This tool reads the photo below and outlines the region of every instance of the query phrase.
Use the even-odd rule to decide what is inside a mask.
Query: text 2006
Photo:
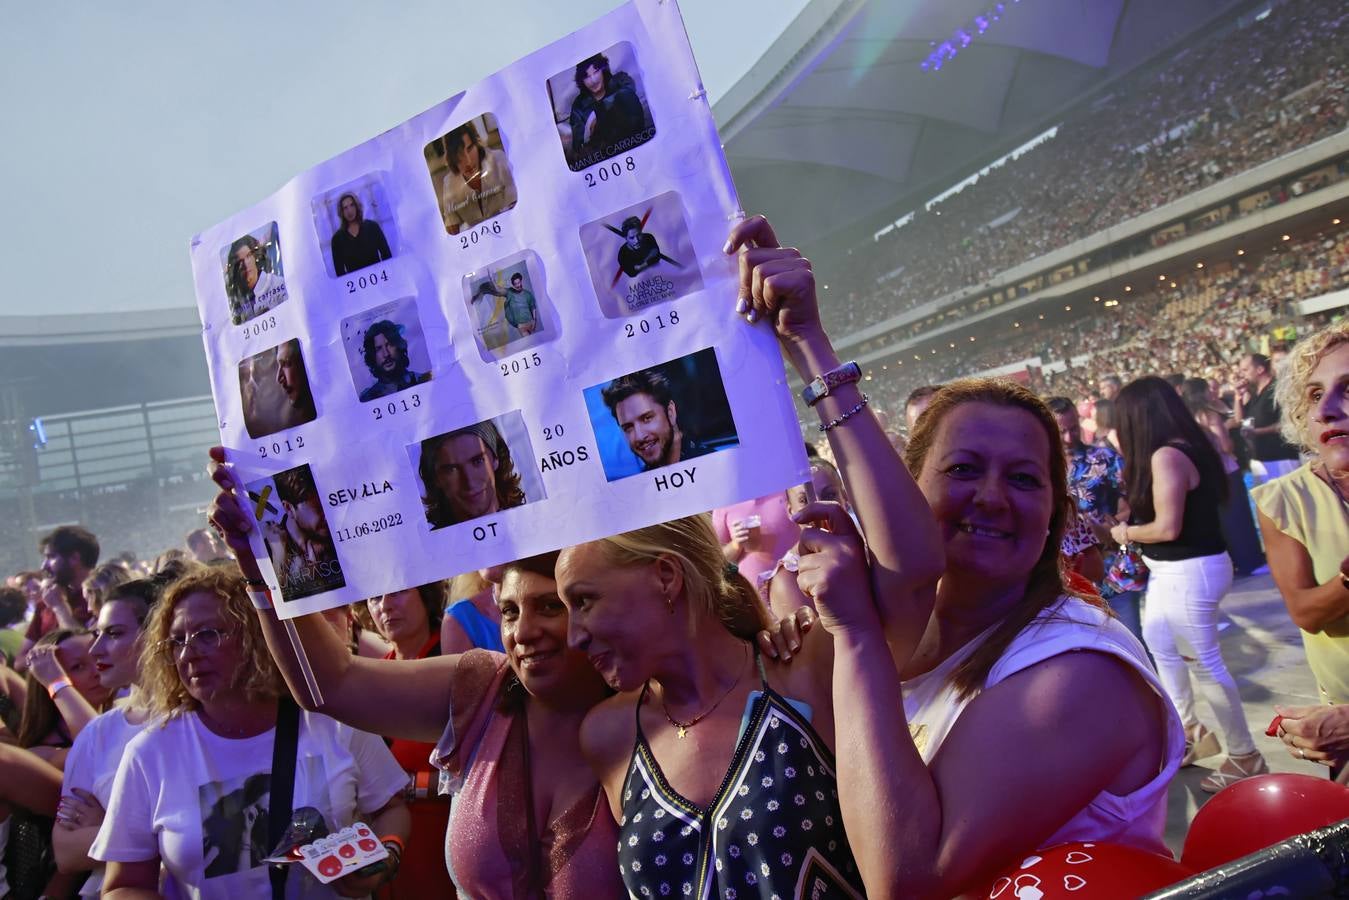
[[[490,226],[485,224],[468,232],[461,233],[457,235],[460,241],[461,249],[466,249],[470,246],[478,244],[480,240],[492,235],[499,236],[502,232],[501,222],[493,222]]]
[[[367,274],[363,274],[353,279],[347,279],[345,283],[349,294],[355,293],[359,289],[364,289],[375,286],[381,282],[389,282],[389,277],[386,270],[379,270],[381,271]]]
[[[408,412],[421,406],[420,395],[415,393],[407,397],[392,399],[386,402],[376,403],[371,407],[374,419],[380,421],[389,416],[394,416],[401,412]]]
[[[270,444],[265,444],[258,447],[261,458],[275,457],[291,451],[305,448],[303,436],[297,435],[293,437],[274,441]]]
[[[631,338],[639,334],[647,334],[655,330],[661,330],[667,327],[679,324],[680,320],[677,310],[670,310],[668,314],[658,314],[649,318],[644,318],[634,323],[625,323],[625,336]]]

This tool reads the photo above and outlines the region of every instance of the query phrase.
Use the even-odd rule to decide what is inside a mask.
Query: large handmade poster
[[[736,263],[720,251],[729,228],[742,216],[679,13],[672,0],[635,0],[420,115],[296,177],[272,196],[194,238],[191,253],[221,435],[260,526],[253,546],[286,618],[785,489],[809,477],[776,343],[768,329],[748,327],[734,315]]]

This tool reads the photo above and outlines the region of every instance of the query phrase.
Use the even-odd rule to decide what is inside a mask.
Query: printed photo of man
[[[495,424],[490,420],[422,440],[418,468],[425,494],[423,501],[427,519],[433,529],[446,527],[524,504],[527,500],[509,448]]]
[[[259,521],[260,529],[279,582],[283,597],[287,601],[325,592],[345,585],[345,580],[311,471],[307,464],[277,474],[270,479],[248,485],[248,491]]]
[[[679,426],[678,412],[667,377],[656,370],[644,370],[612,380],[602,391],[603,399],[625,437],[632,452],[641,462],[645,471],[688,460],[712,452],[712,448],[684,433]]]
[[[382,398],[430,380],[430,373],[418,373],[410,369],[408,342],[403,335],[402,327],[386,319],[373,323],[365,333],[363,341],[364,362],[377,382],[360,392],[359,397],[361,402]]]
[[[276,381],[289,403],[283,411],[281,428],[287,428],[306,423],[317,417],[298,339],[292,339],[277,347],[276,368]]]
[[[638,216],[631,216],[623,221],[620,228],[624,243],[619,249],[617,258],[619,267],[628,277],[634,277],[659,263],[663,257],[656,238],[649,233],[643,231],[643,222]]]
[[[535,295],[524,287],[524,279],[522,273],[516,272],[511,275],[510,285],[506,293],[504,313],[508,324],[522,336],[533,335],[538,328],[538,311]]]

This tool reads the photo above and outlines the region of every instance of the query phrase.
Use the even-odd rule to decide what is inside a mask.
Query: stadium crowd
[[[749,324],[769,320],[797,374],[830,373],[832,387],[812,404],[828,439],[811,448],[813,487],[671,522],[295,620],[286,634],[248,543],[253,520],[221,455],[210,462],[219,491],[208,522],[152,562],[102,561],[99,538],[79,526],[61,526],[40,538],[41,567],[17,573],[0,593],[12,668],[0,668],[0,833],[11,896],[260,896],[453,896],[688,895],[703,876],[728,895],[738,885],[788,892],[804,873],[870,896],[948,896],[989,880],[1033,851],[1069,842],[1112,842],[1172,867],[1162,836],[1169,784],[1180,767],[1215,759],[1200,786],[1211,793],[1268,771],[1217,643],[1217,605],[1240,570],[1269,566],[1305,639],[1309,663],[1328,704],[1349,693],[1338,623],[1349,611],[1336,542],[1307,524],[1310,513],[1344,516],[1337,494],[1349,468],[1349,322],[1330,325],[1300,342],[1279,370],[1249,343],[1268,323],[1264,291],[1287,280],[1278,260],[1198,280],[1178,302],[1223,303],[1226,356],[1202,363],[1232,369],[1233,409],[1200,378],[1176,387],[1147,366],[1102,378],[1089,397],[1043,399],[1012,380],[960,379],[926,392],[901,453],[821,327],[810,265],[755,218],[735,228],[727,247],[746,256],[742,309]],[[325,886],[266,858],[357,818],[369,825],[388,855]],[[1282,708],[1278,734],[1292,754],[1343,771],[1340,706]],[[1342,264],[1340,239],[1324,236],[1287,252]],[[1242,493],[1244,466],[1254,471],[1266,564]],[[703,841],[713,814],[725,843]],[[1198,715],[1196,681],[1215,728]]]
[[[1229,26],[1200,43],[1188,43],[1164,61],[1125,78],[1107,93],[1067,116],[1052,139],[988,172],[972,184],[933,205],[868,248],[853,250],[830,286],[850,300],[831,309],[825,323],[840,336],[961,289],[982,285],[999,273],[1343,130],[1349,123],[1349,44],[1344,40],[1349,14],[1342,5],[1321,0],[1290,0],[1275,6],[1267,17],[1242,27]],[[1306,186],[1295,184],[1269,200],[1275,203]],[[1140,130],[1120,129],[1120,122],[1145,123]],[[1248,77],[1254,66],[1262,73],[1258,80]]]
[[[0,590],[0,898],[476,897],[943,897],[1008,889],[1017,871],[1058,845],[1125,848],[1156,888],[1186,876],[1164,843],[1170,785],[1182,767],[1205,764],[1201,789],[1214,794],[1270,772],[1218,643],[1218,606],[1237,578],[1269,571],[1301,636],[1321,704],[1279,708],[1269,735],[1343,785],[1349,776],[1349,322],[1340,309],[1302,317],[1295,302],[1349,287],[1349,229],[1338,227],[1231,258],[1051,315],[868,373],[839,359],[830,338],[953,291],[1346,127],[1347,11],[1323,0],[1286,0],[1261,22],[1223,30],[1120,84],[1063,122],[1057,136],[914,218],[822,310],[810,264],[758,216],[734,226],[725,249],[741,259],[738,312],[747,327],[769,328],[804,385],[811,482],[773,495],[282,622],[249,540],[257,523],[220,448],[202,454],[216,493],[208,513],[155,521],[145,491],[108,492],[79,507],[93,517],[44,532]],[[357,821],[369,831],[330,858],[327,883],[305,874],[294,849]],[[304,555],[321,536],[300,527],[318,498],[277,494],[285,514],[277,528]],[[111,542],[170,546],[151,558],[105,552]],[[1017,379],[976,377],[1039,356]],[[1124,119],[1152,124],[1128,140],[1117,126]],[[43,517],[69,521],[59,497]]]

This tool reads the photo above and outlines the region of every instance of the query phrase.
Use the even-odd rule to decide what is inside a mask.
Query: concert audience
[[[841,336],[961,289],[983,285],[999,273],[1335,133],[1349,125],[1349,46],[1343,39],[1348,13],[1337,5],[1314,0],[1291,0],[1274,7],[1268,17],[1244,27],[1217,29],[1208,37],[1178,48],[1167,60],[1131,75],[1102,96],[1069,113],[1052,139],[982,175],[976,182],[926,209],[866,250],[856,249],[837,265],[833,293],[850,301],[828,307],[826,325]],[[1295,179],[1284,193],[1272,193],[1268,203],[1282,202],[1312,185]],[[1250,78],[1249,60],[1259,60],[1261,79]]]

